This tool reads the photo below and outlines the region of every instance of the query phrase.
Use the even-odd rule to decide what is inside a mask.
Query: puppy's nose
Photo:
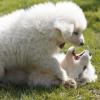
[[[85,44],[82,42],[81,41],[80,46],[83,46]]]
[[[93,53],[89,52],[89,55],[92,56],[92,54]]]

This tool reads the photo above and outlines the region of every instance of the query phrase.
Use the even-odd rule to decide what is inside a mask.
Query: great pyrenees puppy
[[[61,59],[56,56],[58,55],[54,56],[60,61],[61,61],[61,65],[66,71],[69,77],[73,78],[74,79],[76,80],[74,81],[80,81],[91,82],[95,82],[97,78],[97,76],[95,72],[95,67],[92,65],[91,60],[92,56],[90,52],[88,51],[90,50],[85,50],[78,54],[76,54],[75,49],[75,47],[70,47],[67,52],[65,57],[64,53],[62,58],[64,58],[63,60],[59,60]],[[59,56],[61,55],[60,53]]]
[[[70,81],[74,84],[76,85],[75,81],[72,79],[68,78],[68,77],[65,70],[61,67],[59,63],[53,56],[54,54],[58,52],[58,48],[63,46],[64,43],[70,42],[74,44],[79,46],[84,44],[84,38],[82,34],[82,32],[86,29],[87,23],[86,19],[82,10],[79,6],[71,2],[60,2],[55,4],[51,3],[48,3],[35,5],[28,9],[21,9],[6,15],[0,17],[0,76],[1,80],[2,78],[5,74],[5,69],[21,69],[25,70],[36,69],[41,70],[39,71],[47,70],[49,71],[65,84],[65,83]]]

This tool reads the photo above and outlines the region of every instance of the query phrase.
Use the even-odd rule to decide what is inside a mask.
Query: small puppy
[[[80,81],[84,82],[81,80],[84,80],[86,82],[95,82],[97,78],[97,75],[95,73],[95,69],[93,65],[91,64],[91,60],[92,56],[90,52],[87,50],[85,50],[79,54],[77,54],[75,53],[75,49],[74,47],[70,47],[67,52],[66,56],[64,57],[62,58],[64,58],[61,62],[61,66],[65,69],[69,77],[73,78],[74,79],[76,80],[74,81]]]
[[[62,53],[55,54],[54,56],[57,60],[63,69],[66,71],[67,77],[68,78],[73,80],[73,82],[69,80],[68,83],[63,84],[61,80],[60,80],[55,76],[54,76],[50,70],[48,70],[42,71],[37,69],[29,71],[17,70],[19,69],[15,70],[16,69],[12,70],[8,70],[4,79],[7,81],[18,83],[20,82],[21,83],[23,82],[24,83],[26,82],[29,86],[33,87],[34,86],[41,85],[39,86],[50,87],[53,85],[58,85],[62,84],[66,87],[72,87],[76,88],[78,86],[76,85],[81,85],[86,83],[89,82],[95,82],[97,78],[97,75],[95,73],[95,69],[93,65],[91,63],[91,59],[92,57],[88,50],[85,50],[79,54],[77,54],[75,53],[75,49],[74,47],[70,47],[67,52],[66,54]]]

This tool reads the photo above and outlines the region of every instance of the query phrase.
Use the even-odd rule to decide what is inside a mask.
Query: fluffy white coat
[[[0,17],[0,79],[1,77],[1,80],[5,73],[5,69],[21,69],[25,70],[36,69],[41,70],[39,71],[47,70],[51,71],[55,76],[65,83],[67,81],[72,80],[68,78],[66,73],[64,69],[60,67],[59,63],[53,56],[54,54],[58,52],[59,45],[60,45],[65,42],[70,42],[74,44],[79,45],[84,43],[84,38],[82,34],[82,33],[85,29],[87,25],[87,22],[83,12],[80,7],[75,4],[71,2],[60,2],[55,4],[51,3],[48,3],[35,5],[30,8],[26,10],[22,9],[16,11],[10,14],[6,15]]]

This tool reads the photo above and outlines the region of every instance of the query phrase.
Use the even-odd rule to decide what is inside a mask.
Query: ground
[[[17,86],[13,85],[7,86],[0,86],[0,100],[100,100],[100,78],[99,80],[100,74],[100,0],[72,0],[75,2],[80,5],[83,9],[87,18],[88,22],[88,27],[84,33],[86,42],[85,46],[81,48],[77,48],[78,50],[79,51],[80,51],[85,48],[85,49],[89,49],[92,53],[93,57],[92,61],[96,68],[96,71],[98,75],[98,80],[96,83],[88,84],[84,86],[82,86],[75,90],[76,89],[65,89],[65,88],[61,86],[52,88],[52,89],[36,88],[31,89],[25,86]],[[2,15],[13,11],[17,9],[24,8],[26,8],[34,4],[41,2],[45,2],[49,0],[4,0],[0,0],[0,15]],[[64,47],[63,51],[66,52],[66,50],[70,45],[70,44]],[[51,0],[50,1],[52,1],[53,2],[62,1],[60,0]]]

